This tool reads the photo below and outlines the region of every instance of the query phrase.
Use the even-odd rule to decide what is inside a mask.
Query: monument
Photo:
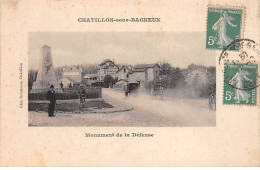
[[[47,45],[45,45],[41,48],[42,52],[42,56],[40,60],[37,77],[35,82],[33,83],[32,90],[31,89],[30,93],[43,93],[47,91],[49,89],[50,85],[53,85],[55,87],[55,91],[58,92],[62,92],[62,90],[59,85],[55,75],[54,70],[52,58],[51,49],[52,48]]]

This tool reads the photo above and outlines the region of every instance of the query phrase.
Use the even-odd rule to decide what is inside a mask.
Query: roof
[[[155,63],[156,64],[142,64],[134,66],[134,69],[145,68],[152,68],[156,66],[157,65],[160,69],[160,66],[159,65]]]
[[[110,63],[111,63],[119,69],[119,67],[112,61],[110,59],[106,59],[106,60],[102,62],[99,66],[101,66],[109,62]]]
[[[129,81],[125,79],[121,79],[116,82],[116,83],[124,81],[124,82],[128,82]]]
[[[148,68],[134,68],[133,72],[143,72]]]
[[[197,70],[202,71],[200,72],[205,72],[207,74],[211,74],[205,70],[201,68],[195,68],[193,69],[186,74],[189,74],[194,71]]]
[[[115,63],[109,59],[107,59],[100,64],[100,65],[104,65],[105,63],[110,62]]]
[[[50,48],[50,46],[46,45],[44,45],[43,48],[47,48],[45,47]]]
[[[159,68],[161,67],[157,64],[139,64],[141,65],[136,65],[133,70],[133,72],[144,72],[146,69],[151,68],[155,68],[153,67],[158,66]]]
[[[117,73],[124,68],[125,68],[129,70],[131,70],[126,66],[122,66],[117,72]]]
[[[134,73],[133,72],[133,70],[131,70],[127,73],[130,74]]]
[[[73,65],[74,66],[67,66],[63,67],[63,72],[80,72],[81,70],[81,68],[77,66]]]

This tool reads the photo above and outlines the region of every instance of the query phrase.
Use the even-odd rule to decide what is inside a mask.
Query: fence
[[[56,93],[56,99],[59,100],[64,100],[77,99],[79,98],[78,93],[75,89],[74,91],[66,91],[62,93]],[[86,98],[89,99],[98,98],[102,98],[102,88],[96,87],[98,88],[86,88]],[[48,92],[43,92],[45,93],[29,93],[28,96],[28,100],[47,100],[46,97],[46,93]]]

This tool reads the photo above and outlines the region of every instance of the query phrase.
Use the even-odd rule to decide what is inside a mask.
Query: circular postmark
[[[228,45],[228,46],[223,49],[220,55],[219,60],[219,64],[223,63],[232,62],[235,64],[236,63],[245,63],[247,64],[252,63],[256,63],[258,59],[259,55],[259,53],[258,44],[254,41],[250,39],[237,39],[233,41]]]
[[[257,81],[259,77],[258,70],[259,54],[258,45],[255,41],[248,39],[236,39],[225,48],[222,51],[219,58],[219,65],[223,64],[224,66],[224,70],[222,70],[224,73],[224,82],[229,86],[235,89],[239,90],[243,90],[245,91],[254,89],[258,87],[258,85]]]

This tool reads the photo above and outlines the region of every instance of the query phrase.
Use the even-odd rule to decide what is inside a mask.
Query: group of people
[[[49,117],[53,117],[55,116],[54,109],[55,111],[56,99],[56,95],[54,90],[54,86],[52,85],[51,85],[49,90],[47,92],[47,100],[49,100],[48,115]],[[86,94],[86,92],[82,84],[81,84],[79,89],[78,92],[79,97],[80,101],[80,107],[84,107],[85,100]]]

